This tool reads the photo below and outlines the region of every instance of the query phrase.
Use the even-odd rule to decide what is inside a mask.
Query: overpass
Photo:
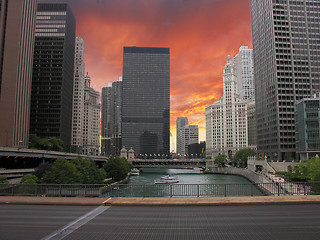
[[[13,169],[17,169],[36,168],[40,163],[45,162],[51,162],[55,161],[55,159],[59,158],[63,158],[71,160],[80,156],[85,159],[90,159],[96,162],[96,164],[101,165],[107,161],[107,158],[102,156],[85,155],[73,153],[69,153],[53,151],[40,150],[34,149],[18,148],[0,147],[0,168]]]
[[[133,168],[169,168],[182,169],[201,168],[205,168],[206,166],[206,159],[135,159],[129,162]]]
[[[40,158],[46,158],[55,159],[60,158],[73,159],[78,157],[79,156],[85,159],[90,159],[95,161],[99,161],[106,162],[107,158],[102,156],[86,155],[74,153],[69,153],[54,151],[50,151],[34,149],[18,148],[0,147],[0,157],[19,157]]]

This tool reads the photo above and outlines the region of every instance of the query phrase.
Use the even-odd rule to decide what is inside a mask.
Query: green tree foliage
[[[63,151],[63,141],[60,139],[55,137],[45,138],[41,138],[34,134],[30,134],[29,139],[29,148],[36,149],[46,150],[59,151]]]
[[[254,150],[250,149],[242,149],[238,151],[237,151],[233,158],[232,162],[237,166],[244,168],[247,167],[247,160],[249,156],[255,156],[256,154],[256,152]]]
[[[224,167],[225,165],[227,156],[225,154],[221,154],[221,155],[216,156],[214,160],[214,163],[218,165],[220,167]]]
[[[305,176],[309,181],[316,182],[320,181],[320,158],[312,157],[312,158],[299,164],[298,167],[298,173],[300,173],[300,175]]]
[[[72,162],[76,167],[76,169],[80,172],[83,185],[84,184],[99,184],[103,182],[104,176],[102,176],[94,161],[81,158],[82,157],[78,157],[75,159],[71,160],[71,164]]]
[[[77,158],[69,161],[65,159],[57,159],[54,163],[50,169],[46,164],[40,165],[36,171],[37,175],[39,171],[39,176],[43,175],[43,182],[53,184],[101,184],[106,175],[104,170],[99,170],[96,165],[94,161],[81,158],[82,157],[77,157]]]
[[[8,182],[7,177],[2,175],[0,175],[0,184],[7,184]]]
[[[107,177],[109,177],[116,181],[118,181],[126,178],[131,169],[129,164],[125,158],[111,157],[104,166],[104,168],[107,174]]]
[[[40,179],[42,179],[45,172],[51,170],[52,167],[53,166],[46,162],[43,163],[41,163],[35,170],[34,175]]]
[[[44,183],[57,184],[80,184],[82,183],[81,174],[77,169],[75,165],[69,161],[65,159],[61,158],[58,158],[54,163],[51,170],[44,173],[43,180]]]
[[[21,180],[21,183],[24,184],[36,184],[40,182],[39,178],[37,176],[28,174],[29,175],[24,175]]]

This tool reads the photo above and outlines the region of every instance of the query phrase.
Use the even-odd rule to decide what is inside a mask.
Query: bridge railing
[[[215,197],[238,196],[251,196],[274,195],[315,195],[320,194],[320,183],[289,183],[263,183],[241,184],[152,184],[144,185],[114,184],[107,185],[99,184],[0,184],[0,195],[21,196],[49,196],[72,197],[76,196],[89,197],[174,197]]]

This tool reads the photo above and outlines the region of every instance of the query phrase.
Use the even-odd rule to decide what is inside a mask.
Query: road
[[[256,239],[263,240],[282,240],[319,239],[320,233],[320,205],[273,205],[251,206],[144,206],[113,206],[109,207],[61,206],[29,205],[0,205],[0,240],[20,239],[27,240],[44,239],[48,240],[55,239],[78,240],[86,239],[95,240],[103,239],[122,240],[151,240],[155,239],[168,240],[195,240],[209,239],[228,240]]]

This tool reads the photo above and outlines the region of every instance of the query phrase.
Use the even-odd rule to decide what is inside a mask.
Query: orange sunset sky
[[[123,46],[153,47],[170,47],[170,58],[171,84],[170,89],[171,103],[171,126],[170,130],[173,136],[171,140],[171,149],[174,149],[176,132],[176,119],[180,116],[188,117],[189,123],[199,125],[200,140],[205,141],[205,107],[220,98],[222,93],[222,71],[228,55],[235,56],[240,46],[248,46],[252,49],[250,10],[250,0],[68,0],[77,22],[77,36],[81,36],[85,43],[85,58],[86,70],[91,77],[93,87],[99,91],[113,81],[117,81],[122,74],[122,68]]]

